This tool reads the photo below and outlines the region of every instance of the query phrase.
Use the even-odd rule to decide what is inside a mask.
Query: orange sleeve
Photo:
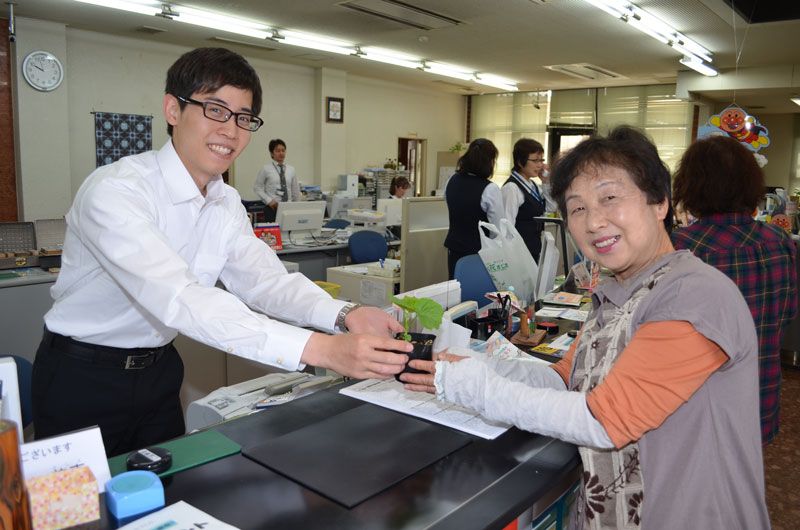
[[[579,334],[577,338],[572,342],[566,354],[557,362],[551,365],[550,368],[554,369],[562,378],[566,387],[569,388],[570,373],[573,359],[580,334]]]
[[[713,373],[727,361],[728,357],[718,345],[699,333],[690,323],[683,321],[649,322],[640,327],[602,382],[587,395],[587,404],[594,417],[602,424],[617,449],[639,438],[645,433],[661,425],[665,419],[691,397]]]

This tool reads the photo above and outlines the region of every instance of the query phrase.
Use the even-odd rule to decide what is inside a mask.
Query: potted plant
[[[428,298],[420,298],[408,296],[401,299],[391,296],[392,302],[403,310],[402,324],[405,329],[404,333],[398,334],[396,338],[405,340],[413,344],[413,351],[408,353],[409,361],[413,359],[431,360],[433,344],[436,335],[425,333],[413,333],[409,331],[415,320],[419,321],[424,329],[438,329],[441,325],[444,311],[439,303]],[[424,373],[406,366],[402,373]],[[399,373],[394,376],[399,381]]]

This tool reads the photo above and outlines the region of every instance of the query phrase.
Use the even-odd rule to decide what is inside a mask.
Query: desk
[[[349,260],[349,247],[347,243],[321,246],[285,246],[282,250],[276,252],[280,259],[298,263],[301,273],[313,281],[326,281],[326,272],[328,268],[346,265]],[[389,248],[399,248],[401,241],[393,241],[388,243]]]
[[[41,340],[43,327],[43,317],[52,305],[53,301],[50,295],[50,289],[58,275],[39,268],[2,270],[6,273],[14,272],[24,276],[0,280],[0,305],[3,309],[3,315],[0,319],[0,335],[3,339],[3,354],[12,354],[19,355],[33,362],[35,354]]]
[[[229,524],[245,529],[265,528],[288,529],[458,529],[500,529],[533,505],[537,511],[534,517],[543,512],[578,479],[581,469],[579,453],[573,445],[513,428],[493,441],[473,437],[468,445],[351,509],[347,509],[238,454],[176,474],[165,485],[166,504],[182,500]],[[364,404],[360,401],[339,394],[336,386],[295,401],[213,427],[244,447],[253,446]]]

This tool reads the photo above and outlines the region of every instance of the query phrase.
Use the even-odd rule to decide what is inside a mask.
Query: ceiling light
[[[695,61],[690,57],[685,57],[680,59],[680,63],[704,75],[709,76],[714,76],[718,75],[718,71],[702,62]]]
[[[800,106],[800,97],[794,97],[790,98],[790,100],[797,105]]]
[[[172,12],[178,13],[174,20],[191,24],[252,37],[260,39],[265,39],[271,36],[271,32],[270,28],[244,20],[181,6],[176,6]]]
[[[633,4],[624,0],[583,0],[586,2],[628,23],[635,28],[668,45],[683,55],[696,58],[699,63],[712,61],[711,52],[699,44],[685,36],[657,17]]]
[[[301,33],[287,30],[279,34],[275,31],[270,38],[282,43],[324,51],[344,55],[351,55],[356,52],[356,48],[354,44],[318,36],[314,35]]]
[[[162,3],[152,1],[138,2],[135,0],[128,1],[118,0],[75,0],[79,2],[128,11],[153,16],[161,13],[162,9]]]
[[[519,91],[518,87],[515,82],[510,80],[489,74],[475,74],[474,79],[477,83],[502,89],[509,91]]]
[[[442,63],[423,61],[423,69],[428,72],[436,74],[455,78],[465,80],[473,80],[474,76],[474,72],[469,72],[454,66]]]
[[[376,47],[365,47],[363,48],[357,47],[359,52],[358,55],[363,58],[379,62],[410,68],[416,68],[418,69],[423,67],[423,62],[421,59]]]

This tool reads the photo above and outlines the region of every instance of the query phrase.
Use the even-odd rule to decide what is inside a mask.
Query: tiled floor
[[[800,369],[784,368],[781,398],[781,420],[779,433],[774,442],[764,449],[764,464],[766,480],[766,492],[768,508],[773,530],[795,530],[800,528]]]

